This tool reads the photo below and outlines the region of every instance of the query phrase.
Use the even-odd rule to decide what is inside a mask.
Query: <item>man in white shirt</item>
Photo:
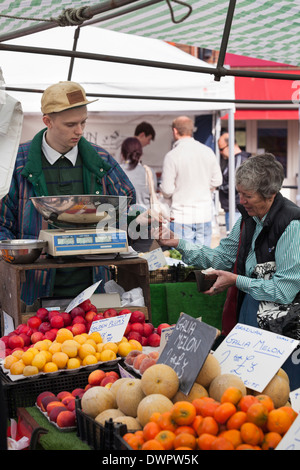
[[[193,120],[185,116],[179,116],[172,122],[172,129],[175,142],[172,149],[166,155],[164,161],[160,188],[165,198],[171,198],[171,217],[175,220],[171,224],[171,230],[184,239],[209,246],[211,243],[213,210],[212,193],[222,182],[222,173],[214,152],[208,147],[193,138],[194,124]]]

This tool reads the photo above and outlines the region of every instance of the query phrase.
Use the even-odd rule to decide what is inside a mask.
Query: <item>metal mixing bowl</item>
[[[119,220],[120,214],[126,214],[128,205],[131,199],[124,196],[88,195],[64,195],[62,196],[51,196],[31,197],[30,199],[38,212],[42,215],[45,220],[56,228],[71,229],[83,229],[96,228],[98,223],[102,220],[115,222]]]
[[[48,244],[46,241],[39,240],[23,239],[14,239],[12,240],[4,240],[0,241],[0,252],[2,259],[10,263],[17,264],[28,264],[32,263],[38,259],[42,252],[44,248],[46,248]]]

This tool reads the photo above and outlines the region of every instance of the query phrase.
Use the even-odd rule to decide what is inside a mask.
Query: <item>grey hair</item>
[[[268,198],[280,191],[284,178],[284,170],[282,164],[277,160],[273,154],[267,153],[253,156],[244,161],[236,170],[235,179],[236,186],[240,186],[245,190],[257,192],[264,198]]]

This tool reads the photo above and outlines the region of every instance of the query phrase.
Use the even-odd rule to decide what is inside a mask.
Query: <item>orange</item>
[[[200,397],[202,398],[197,398],[192,401],[192,404],[195,406],[197,415],[202,415],[203,411],[205,408],[209,409],[208,403],[212,404],[213,409],[216,403],[218,404],[220,404],[213,399],[214,398],[208,397]],[[208,416],[211,414],[207,413],[207,417]]]
[[[177,435],[176,434],[174,440],[173,445],[175,450],[176,449],[180,447],[187,447],[193,450],[197,447],[197,442],[196,437],[189,433],[184,432]]]
[[[198,438],[197,443],[200,450],[211,450],[211,447],[212,443],[216,438],[216,436],[208,433],[202,433]]]
[[[200,415],[196,415],[196,416],[191,426],[192,426],[192,427],[195,431],[197,434],[197,428],[198,428],[200,424],[203,419],[204,418]]]
[[[262,442],[263,438],[263,433],[261,429],[255,424],[250,422],[245,422],[241,427],[240,432],[243,443],[254,445],[257,445]]]
[[[143,428],[144,441],[150,440],[155,438],[155,437],[161,429],[159,425],[155,422],[148,421],[150,422],[146,423],[144,427]]]
[[[271,397],[267,395],[263,394],[259,394],[261,395],[256,395],[257,400],[258,398],[259,403],[263,404],[267,409],[269,411],[270,411],[275,408],[274,403]]]
[[[249,444],[242,444],[238,446],[235,450],[258,450],[256,449],[255,448],[255,447]]]
[[[171,411],[167,411],[162,413],[161,413],[157,420],[157,424],[161,427],[162,430],[168,430],[174,432],[176,432],[175,431],[177,427],[176,423],[173,420],[171,415]]]
[[[171,410],[171,419],[178,425],[186,425],[191,424],[196,416],[196,409],[193,404],[187,401],[177,401],[173,406]]]
[[[155,412],[151,414],[149,421],[154,422],[156,422],[157,423],[161,413],[159,412]]]
[[[257,425],[258,426],[262,427],[266,424],[268,417],[268,410],[265,406],[265,405],[260,402],[256,403],[253,403],[248,409],[246,413],[247,417],[247,421],[251,422]]]
[[[213,442],[212,442],[211,446],[211,450],[234,450],[234,447],[232,443],[225,438],[221,436],[218,437],[217,436]]]
[[[204,417],[207,416],[213,416],[216,409],[220,404],[220,403],[214,400],[202,400],[202,398],[198,399],[196,399],[192,401],[192,403],[195,407],[197,414],[199,414]],[[207,398],[209,397],[204,397]]]
[[[147,441],[142,445],[142,449],[140,450],[164,450],[164,448],[160,442],[159,442],[155,439],[151,439]]]
[[[228,402],[233,403],[231,404],[237,405],[243,395],[241,390],[239,388],[235,387],[228,387],[223,394],[220,401],[222,402],[220,403]]]
[[[65,328],[60,328],[57,333],[56,340],[56,342],[62,343],[66,340],[71,339],[73,339],[73,334],[69,329]]]
[[[238,408],[239,410],[247,412],[248,408],[254,403],[256,403],[258,402],[258,398],[252,395],[246,395],[242,397],[238,404]]]
[[[261,447],[262,447],[262,450],[274,450],[279,443],[281,441],[282,437],[279,433],[275,432],[269,432],[265,434],[264,437]]]
[[[298,415],[298,413],[290,406],[287,405],[285,406],[280,407],[280,409],[285,411],[291,416],[292,422],[295,420]]]
[[[176,436],[175,436],[174,432],[173,432],[169,430],[162,430],[155,436],[155,440],[156,440],[162,445],[165,450],[173,450],[174,448],[174,440]]]
[[[241,425],[246,422],[247,415],[246,412],[242,411],[238,411],[232,415],[228,420],[226,423],[226,428],[230,430],[231,429],[240,429]]]
[[[182,425],[183,426],[178,426],[175,431],[175,435],[177,435],[183,432],[185,433],[189,433],[195,436],[197,435],[195,430],[192,426]]]
[[[131,438],[127,441],[130,446],[133,450],[141,450],[144,443],[144,441],[143,437],[134,433]]]
[[[214,418],[219,424],[223,424],[237,411],[235,406],[233,403],[229,402],[224,402],[218,406],[214,413]]]
[[[216,436],[218,434],[219,430],[219,426],[215,419],[212,417],[208,416],[203,418],[203,419],[200,423],[196,431],[198,435],[199,436],[204,433],[212,434]]]
[[[276,408],[278,409],[271,410],[268,415],[267,426],[268,431],[273,431],[278,433],[282,435],[289,429],[292,423],[292,419],[290,415],[286,410],[280,408]]]
[[[242,440],[240,431],[236,429],[231,429],[233,430],[226,430],[221,434],[222,436],[223,437],[232,443],[235,449],[238,445],[242,444]]]

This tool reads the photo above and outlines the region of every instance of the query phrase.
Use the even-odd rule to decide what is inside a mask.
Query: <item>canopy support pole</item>
[[[236,212],[235,203],[235,157],[234,153],[235,139],[235,132],[234,113],[231,108],[228,113],[228,123],[229,145],[229,158],[228,162],[229,178],[229,230],[231,230],[235,222],[235,210]]]
[[[223,33],[220,49],[216,68],[215,81],[220,81],[222,75],[224,75],[224,64],[230,32],[234,14],[236,4],[236,0],[230,0],[225,23]]]

